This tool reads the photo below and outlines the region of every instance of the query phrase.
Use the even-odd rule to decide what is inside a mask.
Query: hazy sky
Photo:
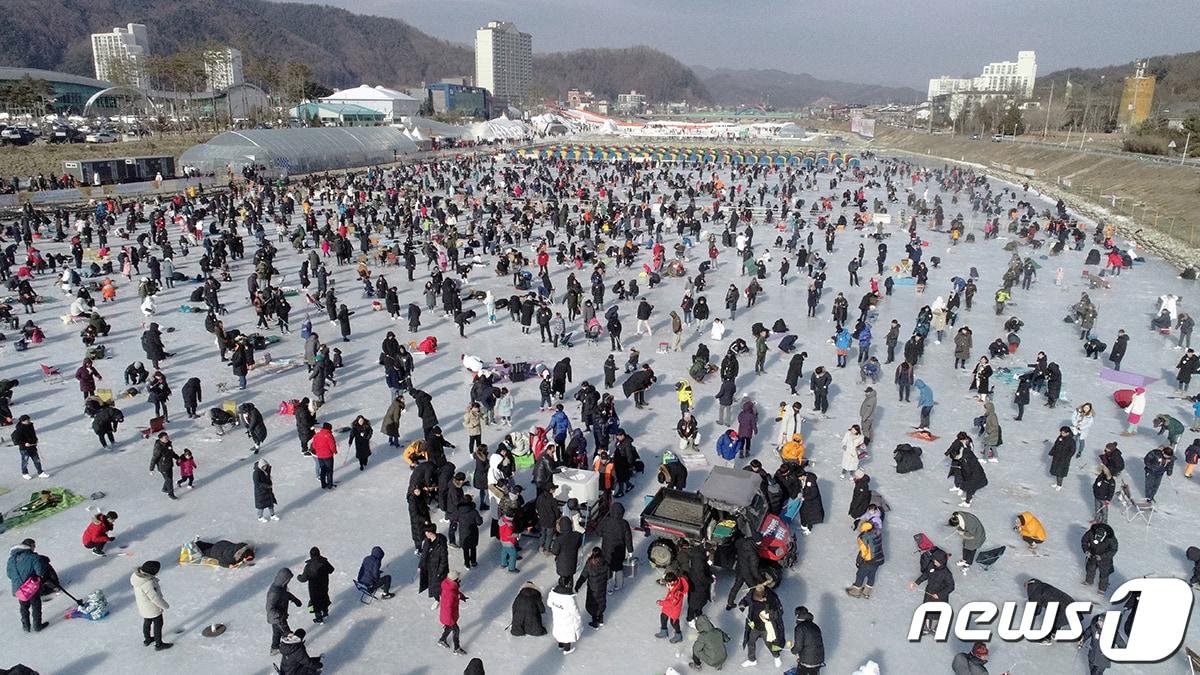
[[[693,65],[778,69],[855,82],[901,84],[924,89],[929,77],[944,74],[977,74],[988,61],[1015,60],[1017,50],[1036,49],[1040,74],[1071,66],[1096,66],[1127,62],[1137,57],[1200,50],[1200,0],[802,0],[315,0],[361,13],[401,18],[435,37],[472,44],[474,30],[490,19],[510,20],[534,36],[535,53],[586,47],[621,47],[647,43]]]

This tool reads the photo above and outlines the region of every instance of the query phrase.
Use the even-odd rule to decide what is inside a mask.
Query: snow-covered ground
[[[49,339],[21,354],[7,346],[0,355],[3,377],[19,377],[13,413],[31,415],[38,425],[47,479],[20,480],[16,449],[5,446],[0,507],[11,510],[35,488],[52,485],[107,496],[0,537],[5,549],[33,536],[75,596],[103,588],[113,611],[101,622],[61,619],[72,603],[60,594],[45,604],[46,632],[21,634],[15,600],[0,601],[0,667],[22,662],[43,673],[272,673],[264,605],[268,585],[280,566],[299,572],[311,546],[318,545],[334,566],[331,619],[317,626],[303,610],[292,611],[292,626],[308,629],[309,652],[325,654],[326,673],[459,673],[468,661],[433,646],[441,628],[425,594],[417,594],[404,495],[409,469],[378,431],[389,397],[376,357],[387,330],[407,339],[405,324],[371,312],[349,266],[334,269],[343,300],[355,310],[353,342],[340,345],[322,310],[310,312],[294,298],[291,334],[269,350],[275,358],[302,356],[299,326],[309,313],[319,334],[342,348],[346,365],[318,418],[343,428],[360,412],[376,426],[375,453],[366,472],[338,460],[336,492],[319,491],[311,460],[299,455],[292,418],[275,414],[280,400],[308,394],[304,369],[276,376],[250,373],[248,390],[217,393],[218,382],[235,383],[203,329],[203,314],[175,313],[193,287],[183,283],[159,296],[167,349],[176,355],[163,364],[174,390],[170,431],[177,449],[192,448],[197,461],[196,488],[169,502],[148,467],[151,445],[136,432],[153,414],[144,395],[117,402],[126,414],[117,453],[98,448],[71,375],[82,355],[77,328],[58,321],[67,304],[46,275],[36,285],[49,302],[34,315]],[[996,567],[956,576],[955,607],[971,600],[1022,600],[1024,580],[1034,575],[1083,600],[1102,601],[1096,590],[1081,586],[1083,563],[1078,541],[1092,514],[1091,482],[1099,449],[1121,431],[1124,417],[1109,398],[1118,385],[1097,378],[1101,362],[1085,360],[1077,328],[1060,320],[1084,289],[1082,251],[1046,259],[1031,292],[1015,291],[1015,307],[998,318],[989,302],[1010,255],[1001,249],[1007,238],[949,247],[947,235],[926,232],[929,254],[943,259],[923,296],[903,285],[880,304],[873,351],[882,357],[888,320],[898,318],[907,338],[919,308],[948,290],[952,276],[980,270],[975,310],[959,314],[975,335],[974,361],[1012,313],[1026,321],[1020,352],[1007,362],[1025,364],[1041,349],[1062,366],[1066,404],[1048,410],[1036,397],[1023,422],[1013,422],[1012,387],[993,380],[1005,439],[999,464],[985,464],[990,482],[971,507],[988,529],[988,544],[1013,546]],[[908,644],[905,635],[921,594],[906,587],[919,574],[911,535],[924,531],[957,557],[959,544],[945,521],[959,501],[949,493],[943,450],[956,431],[968,429],[982,407],[968,395],[969,374],[951,370],[953,344],[949,339],[928,346],[919,375],[933,387],[937,401],[932,428],[943,440],[923,445],[926,470],[898,477],[890,453],[917,421],[916,403],[897,403],[889,365],[880,384],[873,458],[864,465],[892,508],[886,519],[885,559],[871,600],[850,599],[842,590],[853,581],[856,546],[847,511],[852,485],[837,479],[841,434],[856,420],[863,394],[854,365],[835,370],[830,416],[806,426],[807,447],[826,502],[827,522],[800,540],[799,560],[780,589],[790,638],[792,607],[807,605],[824,632],[829,673],[848,673],[869,658],[886,674],[947,672],[961,642]],[[463,576],[462,646],[495,674],[687,672],[691,640],[675,645],[654,638],[662,589],[645,560],[646,539],[635,532],[639,572],[610,602],[603,629],[585,629],[575,654],[562,656],[551,638],[512,638],[505,630],[516,591],[529,579],[547,591],[555,581],[553,560],[527,549],[517,576],[497,570],[498,548],[484,533],[478,567]],[[1114,280],[1112,289],[1088,291],[1100,310],[1095,334],[1110,345],[1119,327],[1132,335],[1124,369],[1162,379],[1151,386],[1142,434],[1119,440],[1130,468],[1125,475],[1137,497],[1142,494],[1141,456],[1155,446],[1147,420],[1164,411],[1190,422],[1190,410],[1173,394],[1174,345],[1146,328],[1160,293],[1183,295],[1182,307],[1195,312],[1195,287],[1153,259]],[[449,459],[471,471],[460,417],[468,402],[468,374],[459,366],[460,353],[527,361],[572,357],[576,381],[600,382],[606,343],[557,351],[520,332],[504,311],[497,326],[477,319],[462,341],[451,321],[426,311],[422,333],[436,335],[443,347],[435,356],[418,357],[414,383],[432,393],[447,436],[458,446]],[[687,330],[683,352],[656,354],[657,342],[669,339],[669,311],[678,307],[684,280],[670,279],[643,294],[655,305],[653,338],[634,337],[634,301],[622,304],[626,347],[637,346],[659,376],[647,409],[638,411],[618,394],[621,419],[649,467],[625,501],[634,522],[644,497],[657,489],[653,471],[661,452],[675,446],[675,381],[685,376],[691,354],[708,333]],[[853,312],[874,267],[874,241],[849,230],[839,235],[829,266],[828,292],[817,318],[805,318],[805,283],[794,268],[787,288],[779,287],[774,261],[758,306],[740,311],[729,333],[750,339],[749,326],[783,317],[809,355],[805,371],[834,364],[830,303],[837,290],[846,290]],[[1163,484],[1153,525],[1126,522],[1115,503],[1109,520],[1120,539],[1113,585],[1140,575],[1185,576],[1189,569],[1182,550],[1200,542],[1200,531],[1187,514],[1196,486],[1183,479],[1181,462]],[[219,439],[205,419],[185,420],[178,390],[194,374],[204,381],[204,410],[226,398],[254,402],[268,419],[264,455],[272,462],[281,521],[262,524],[254,518],[248,440],[240,429]],[[161,560],[169,653],[143,648],[128,578],[138,563]],[[125,364],[143,359],[135,284],[122,283],[117,304],[100,307],[113,324],[110,359],[98,364],[105,386],[118,390]],[[992,643],[992,673],[1086,673],[1085,655],[1072,646]],[[1091,400],[1098,411],[1084,458],[1075,462],[1062,492],[1051,490],[1046,443],[1069,418],[1072,406]],[[181,545],[195,536],[251,542],[259,552],[256,566],[237,570],[174,565]],[[753,375],[752,355],[743,357],[738,386],[758,403],[763,434],[769,433],[776,404],[792,400],[783,381],[789,357],[772,348],[764,375]],[[352,584],[361,560],[375,544],[383,547],[398,597],[364,606]],[[114,554],[98,559],[79,544],[90,515],[83,506],[120,512]],[[742,614],[722,610],[732,576],[724,572],[706,613],[733,638],[725,670],[739,671]],[[225,286],[226,326],[253,333],[255,318],[243,291],[249,260],[233,264],[235,282]],[[1011,523],[1024,510],[1034,511],[1049,531],[1043,557],[1026,556]],[[723,430],[715,425],[717,377],[695,387],[704,452]],[[728,283],[746,284],[727,249],[709,280],[708,299],[718,317]],[[515,429],[544,423],[533,380],[516,385]],[[402,283],[401,304],[419,302],[427,274],[422,263],[415,284],[406,284],[400,267],[383,271],[391,283]],[[861,242],[868,247],[862,287],[847,290],[846,266]],[[469,287],[510,295],[509,279],[480,269]],[[1162,665],[1114,667],[1114,672],[1187,672],[1182,655]],[[281,243],[284,284],[295,283],[300,257]],[[66,384],[43,384],[38,363],[54,364],[69,375]],[[772,472],[779,463],[764,434],[754,452]],[[967,205],[947,205],[947,220],[962,208],[971,232],[983,226]],[[401,424],[405,438],[416,438],[421,429],[412,407]],[[216,621],[229,627],[220,638],[201,637],[201,628]],[[890,264],[903,257],[903,237],[888,239]],[[759,223],[758,246],[770,244],[776,233]],[[508,429],[484,429],[484,443],[495,444]],[[198,252],[194,249],[180,270],[196,275]],[[568,270],[552,265],[559,296]],[[773,670],[762,649],[756,673]],[[687,265],[692,275],[703,251],[697,247]],[[451,567],[462,569],[461,553],[451,549]],[[291,591],[306,600],[305,586],[293,580]],[[693,471],[688,484],[698,487],[705,472]],[[1055,269],[1062,266],[1065,284],[1054,286]],[[339,434],[342,458],[352,454]]]

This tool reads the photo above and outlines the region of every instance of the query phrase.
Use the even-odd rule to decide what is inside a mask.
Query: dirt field
[[[1200,170],[1193,166],[1168,165],[1129,158],[1085,153],[1041,146],[973,141],[960,137],[930,135],[899,130],[888,130],[875,139],[875,146],[894,148],[992,166],[1000,165],[1035,170],[1037,181],[1053,185],[1134,220],[1142,227],[1165,233],[1191,245],[1200,244]]]
[[[139,141],[123,142],[104,144],[51,144],[40,142],[24,147],[3,146],[0,150],[0,178],[6,181],[17,175],[23,180],[38,173],[61,175],[64,161],[103,157],[122,157],[152,155],[171,155],[177,158],[187,148],[211,138],[211,134],[200,135],[188,134],[147,137]]]

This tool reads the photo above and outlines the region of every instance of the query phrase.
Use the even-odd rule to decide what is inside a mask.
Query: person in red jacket
[[[458,625],[460,601],[465,603],[468,599],[460,590],[460,573],[456,570],[450,572],[442,582],[440,587],[439,618],[444,630],[436,644],[451,650],[451,645],[446,642],[448,636],[452,638],[453,646],[452,651],[456,654],[465,655],[466,651],[461,648],[459,641],[460,630]]]
[[[330,490],[337,486],[333,481],[334,457],[337,453],[336,442],[334,438],[331,424],[327,422],[314,435],[311,441],[311,448],[318,464],[318,474],[322,490]]]
[[[684,601],[688,593],[689,587],[686,576],[677,576],[674,572],[668,572],[662,579],[667,588],[664,598],[656,602],[660,607],[660,630],[655,637],[664,638],[668,637],[668,620],[675,633],[668,642],[677,643],[683,640],[680,622]]]
[[[518,572],[516,547],[517,541],[517,535],[514,531],[512,519],[506,515],[501,517],[498,532],[498,538],[501,545],[500,563],[499,566],[507,568],[509,572]]]
[[[109,534],[115,525],[118,514],[112,510],[104,514],[95,514],[82,536],[82,544],[96,555],[101,556],[105,555],[104,550],[105,545],[115,539],[115,535]]]

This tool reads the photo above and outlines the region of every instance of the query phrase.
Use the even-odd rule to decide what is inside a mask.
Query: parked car
[[[36,140],[37,135],[27,128],[21,127],[8,127],[0,132],[0,142],[6,145],[13,145],[22,146],[31,144]]]
[[[993,142],[999,143],[1005,141],[1005,136],[1001,134],[993,134],[992,139]]]
[[[87,134],[85,138],[85,142],[90,143],[110,143],[117,142],[119,138],[118,134],[114,131],[107,129],[102,130]]]
[[[84,142],[86,135],[82,132],[73,128],[65,126],[58,126],[53,129],[47,137],[47,141],[51,143],[77,143]]]

